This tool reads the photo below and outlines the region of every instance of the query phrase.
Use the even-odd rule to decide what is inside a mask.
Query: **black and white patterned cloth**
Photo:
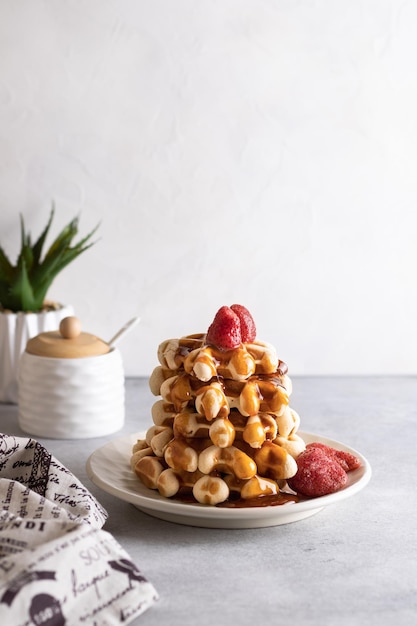
[[[35,439],[0,435],[0,624],[48,626],[95,624],[106,626],[129,623],[151,606],[159,598],[156,590],[136,566],[113,536],[102,528],[107,516],[106,512],[78,479]]]

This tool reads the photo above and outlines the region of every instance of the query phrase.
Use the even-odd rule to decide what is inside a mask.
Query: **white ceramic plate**
[[[371,476],[371,468],[367,460],[355,450],[334,440],[307,433],[299,432],[305,442],[319,441],[332,447],[350,452],[361,459],[361,467],[348,473],[348,483],[345,488],[333,494],[278,506],[242,508],[222,508],[199,504],[185,503],[163,497],[156,491],[146,488],[134,474],[130,467],[131,449],[136,440],[144,437],[144,433],[133,434],[110,442],[96,450],[87,461],[87,473],[92,482],[105,491],[120,499],[131,503],[143,512],[166,521],[199,527],[240,529],[247,528],[257,528],[280,525],[301,520],[317,513],[324,507],[341,501],[356,494],[366,486]]]

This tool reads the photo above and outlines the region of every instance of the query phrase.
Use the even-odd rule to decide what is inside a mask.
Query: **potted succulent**
[[[72,243],[78,232],[78,217],[71,220],[61,231],[42,258],[42,253],[54,216],[54,207],[52,207],[47,224],[38,239],[32,244],[30,233],[26,231],[24,220],[20,215],[21,237],[21,245],[16,264],[11,263],[0,244],[0,402],[16,403],[19,361],[28,339],[42,332],[58,329],[61,319],[74,313],[72,306],[64,305],[46,300],[48,291],[55,278],[63,269],[83,252],[95,243],[90,240],[97,227],[77,243]]]

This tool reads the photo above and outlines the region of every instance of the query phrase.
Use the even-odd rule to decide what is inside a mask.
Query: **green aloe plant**
[[[50,246],[43,258],[41,258],[46,238],[50,229],[54,215],[54,207],[52,207],[48,222],[42,233],[32,246],[30,233],[26,232],[23,216],[20,216],[21,234],[21,247],[15,266],[11,262],[0,245],[0,308],[14,312],[23,311],[39,312],[43,307],[47,292],[56,276],[72,261],[95,243],[90,241],[98,226],[77,243],[71,245],[78,232],[78,217],[71,220],[62,230]]]

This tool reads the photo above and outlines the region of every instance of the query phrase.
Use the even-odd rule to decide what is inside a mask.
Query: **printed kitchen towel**
[[[36,440],[0,434],[0,624],[12,624],[16,626],[66,626],[91,625],[110,626],[129,623],[150,607],[159,598],[156,590],[131,560],[129,556],[111,534],[102,529],[107,513],[80,481]]]

